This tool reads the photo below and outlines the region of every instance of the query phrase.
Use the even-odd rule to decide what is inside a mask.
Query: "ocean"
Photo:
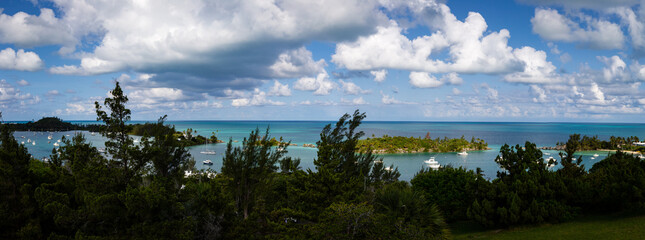
[[[387,122],[365,121],[358,129],[365,132],[365,137],[388,135],[422,137],[429,133],[432,138],[442,137],[457,138],[463,136],[468,140],[472,137],[484,139],[492,150],[470,152],[466,157],[451,153],[382,154],[384,165],[397,167],[401,175],[400,179],[409,181],[420,170],[425,166],[424,161],[433,156],[442,165],[462,166],[468,169],[482,168],[485,177],[494,178],[499,168],[494,160],[499,153],[500,147],[505,144],[513,145],[518,144],[523,145],[527,140],[539,146],[554,146],[558,142],[566,142],[570,134],[578,133],[582,135],[595,136],[605,140],[612,136],[630,137],[637,136],[641,139],[645,139],[645,124],[605,123],[545,123],[491,122]],[[306,143],[315,144],[319,139],[319,135],[325,125],[336,123],[323,121],[175,121],[166,123],[175,125],[176,129],[181,131],[191,128],[201,135],[209,137],[214,131],[220,139],[227,141],[231,139],[238,142],[233,146],[240,146],[243,139],[253,130],[258,129],[263,133],[269,126],[271,137],[281,138],[299,145],[286,148],[289,156],[300,158],[302,169],[314,169],[313,161],[316,156],[317,149],[301,146]],[[64,136],[73,136],[74,132],[52,132],[52,140],[47,139],[48,133],[34,132],[17,132],[13,134],[19,142],[24,141],[30,152],[35,158],[47,157],[51,154],[54,142]],[[226,143],[195,146],[189,148],[191,154],[195,159],[197,169],[209,168],[219,172],[222,165],[222,157],[226,147]],[[584,166],[588,168],[605,157],[608,152],[589,152],[582,152]],[[104,147],[104,138],[97,134],[93,135],[83,131],[89,142],[98,147]],[[557,151],[545,151],[545,158],[552,156],[558,158]],[[201,154],[202,151],[216,151],[216,155]],[[203,165],[202,160],[212,160],[213,165]],[[89,121],[76,121],[75,123],[94,123]],[[601,155],[592,159],[594,154]],[[131,121],[136,124],[142,121]],[[32,145],[28,140],[35,141]]]

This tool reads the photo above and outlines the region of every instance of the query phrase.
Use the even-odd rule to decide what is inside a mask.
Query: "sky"
[[[134,120],[154,120],[166,114],[169,120],[333,120],[358,108],[372,121],[488,121],[511,122],[623,122],[644,123],[645,106],[645,0],[471,0],[451,1],[429,0],[135,0],[12,0],[0,2],[0,109],[4,120],[36,120],[45,116],[57,116],[67,120],[96,120],[94,101],[103,102],[118,80],[129,98],[128,106]]]

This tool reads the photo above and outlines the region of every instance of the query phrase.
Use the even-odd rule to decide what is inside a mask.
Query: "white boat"
[[[199,153],[203,154],[208,155],[216,155],[216,152],[214,151],[202,151]]]
[[[99,153],[105,153],[106,151],[106,149],[104,148],[99,148],[97,149]]]
[[[95,136],[96,133],[95,132],[91,132],[91,135],[94,136]]]
[[[594,160],[595,158],[596,157],[591,157],[591,160]]]
[[[54,136],[50,135],[47,137],[49,141],[50,140],[53,138],[53,137]]]
[[[59,143],[62,141],[60,139],[56,141]]]
[[[456,154],[462,156],[466,156],[469,154],[465,151],[463,151]]]
[[[55,146],[59,146],[59,144],[60,143],[56,142],[52,145]]]
[[[547,156],[551,154],[547,152],[545,152],[544,155],[548,155]]]
[[[598,157],[599,155],[598,154],[594,154],[593,157]]]
[[[385,167],[384,170],[387,171],[392,171],[392,168],[390,167]]]
[[[643,155],[639,155],[640,160],[641,159],[645,159],[645,156]]]
[[[211,160],[206,160],[202,162],[204,163],[202,164],[207,165],[212,165],[213,164]]]
[[[435,170],[439,168],[440,166],[440,164],[436,161],[434,157],[431,157],[431,158],[425,161],[425,162],[428,166],[429,167]]]
[[[31,141],[33,140],[29,139],[28,138],[27,143],[31,143]]]
[[[26,142],[22,141],[21,144],[24,145],[25,143]]]
[[[36,142],[34,141],[32,141],[32,145],[36,145]]]
[[[549,157],[549,158],[545,160],[545,162],[549,168],[551,168],[555,166],[555,161],[554,157]],[[552,160],[554,161],[553,164],[548,163]]]

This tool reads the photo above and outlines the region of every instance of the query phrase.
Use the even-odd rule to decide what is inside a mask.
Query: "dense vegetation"
[[[476,139],[473,137],[470,142],[463,137],[453,139],[445,137],[442,140],[441,138],[431,139],[428,132],[425,138],[421,138],[396,136],[391,136],[385,135],[381,137],[375,137],[359,140],[358,147],[359,151],[367,151],[371,150],[375,153],[406,153],[429,152],[456,152],[476,150],[485,150],[488,146],[486,142],[480,139]]]
[[[99,124],[85,124],[87,125],[79,124],[73,124],[68,122],[64,122],[62,119],[55,117],[44,117],[39,120],[34,122],[20,123],[16,123],[8,124],[13,131],[66,131],[83,130],[97,132],[99,128]]]
[[[357,111],[352,115],[344,114],[335,125],[327,125],[321,132],[314,169],[301,170],[300,160],[287,157],[287,143],[281,142],[274,148],[268,129],[263,135],[256,129],[236,148],[229,139],[221,173],[195,171],[193,160],[173,128],[165,125],[165,117],[147,126],[140,144],[135,146],[131,137],[130,112],[126,107],[128,100],[118,84],[102,105],[96,103],[97,118],[105,123],[99,132],[108,139],[106,146],[108,154],[102,154],[80,134],[64,141],[60,148],[54,151],[49,162],[32,159],[24,146],[16,142],[7,124],[0,124],[0,239],[323,239],[441,239],[451,237],[446,222],[469,219],[488,227],[504,227],[517,225],[561,222],[578,214],[628,210],[637,213],[645,208],[645,161],[620,151],[597,163],[588,171],[581,165],[582,157],[573,158],[579,142],[575,136],[571,137],[560,155],[562,167],[556,171],[549,170],[540,150],[530,142],[512,147],[504,145],[495,161],[505,170],[497,173],[497,178],[487,181],[482,172],[450,167],[437,170],[421,170],[410,183],[398,180],[398,169],[386,170],[380,158],[370,152],[357,152],[362,132],[356,130],[366,115]]]
[[[201,145],[211,143],[223,143],[223,141],[218,139],[214,132],[209,138],[207,138],[201,135],[198,135],[196,131],[190,128],[184,131],[176,131],[173,127],[166,125],[161,125],[154,123],[145,123],[141,124],[131,124],[131,128],[129,134],[138,136],[142,136],[146,135],[153,136],[159,131],[172,131],[174,132],[173,136],[178,139],[179,142],[185,146],[190,146]],[[166,116],[162,117],[165,121]]]
[[[578,144],[576,150],[580,151],[601,150],[615,150],[632,151],[636,151],[645,152],[645,146],[639,146],[632,144],[635,142],[639,142],[639,138],[637,136],[633,136],[625,138],[621,137],[611,136],[608,141],[606,140],[601,140],[596,136],[591,137],[586,135],[581,137],[581,134],[575,134],[570,137],[575,138]],[[566,147],[566,143],[557,143],[558,148],[562,148]]]

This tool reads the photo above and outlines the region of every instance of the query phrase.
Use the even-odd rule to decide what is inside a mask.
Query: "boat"
[[[202,151],[199,153],[203,154],[208,155],[216,155],[216,152],[214,151]]]
[[[463,151],[456,154],[462,156],[466,156],[469,154],[465,151]]]
[[[60,139],[56,141],[59,143],[62,141]]]
[[[50,135],[47,137],[49,141],[50,140],[53,138],[53,137],[54,136]]]
[[[60,143],[56,142],[52,145],[55,146],[59,146],[59,144]]]
[[[213,162],[210,160],[206,160],[202,162],[204,163],[202,164],[207,165],[213,165]]]
[[[384,170],[387,171],[392,171],[392,168],[390,167],[385,167]]]
[[[36,142],[34,141],[32,141],[32,145],[36,145]]]
[[[547,156],[551,154],[547,152],[545,152],[544,155],[548,155]]]
[[[99,148],[97,149],[99,153],[105,153],[106,151],[106,149],[104,148]]]
[[[599,155],[598,154],[594,154],[593,157],[598,157]]]
[[[555,161],[554,157],[548,157],[550,158],[546,159],[545,163],[547,164],[548,168],[551,168],[555,166]],[[551,162],[550,164],[551,160],[553,160],[553,161],[552,165]]]
[[[591,157],[591,160],[594,160],[595,158],[596,157]]]
[[[31,141],[33,140],[29,139],[28,138],[27,143],[31,143]]]
[[[434,157],[431,157],[431,158],[425,161],[425,162],[428,166],[429,167],[435,170],[437,170],[440,166],[440,164],[436,161]]]
[[[23,141],[21,141],[21,144],[24,145],[26,143]]]
[[[91,135],[94,136],[95,136],[96,133],[95,132],[91,132]]]

